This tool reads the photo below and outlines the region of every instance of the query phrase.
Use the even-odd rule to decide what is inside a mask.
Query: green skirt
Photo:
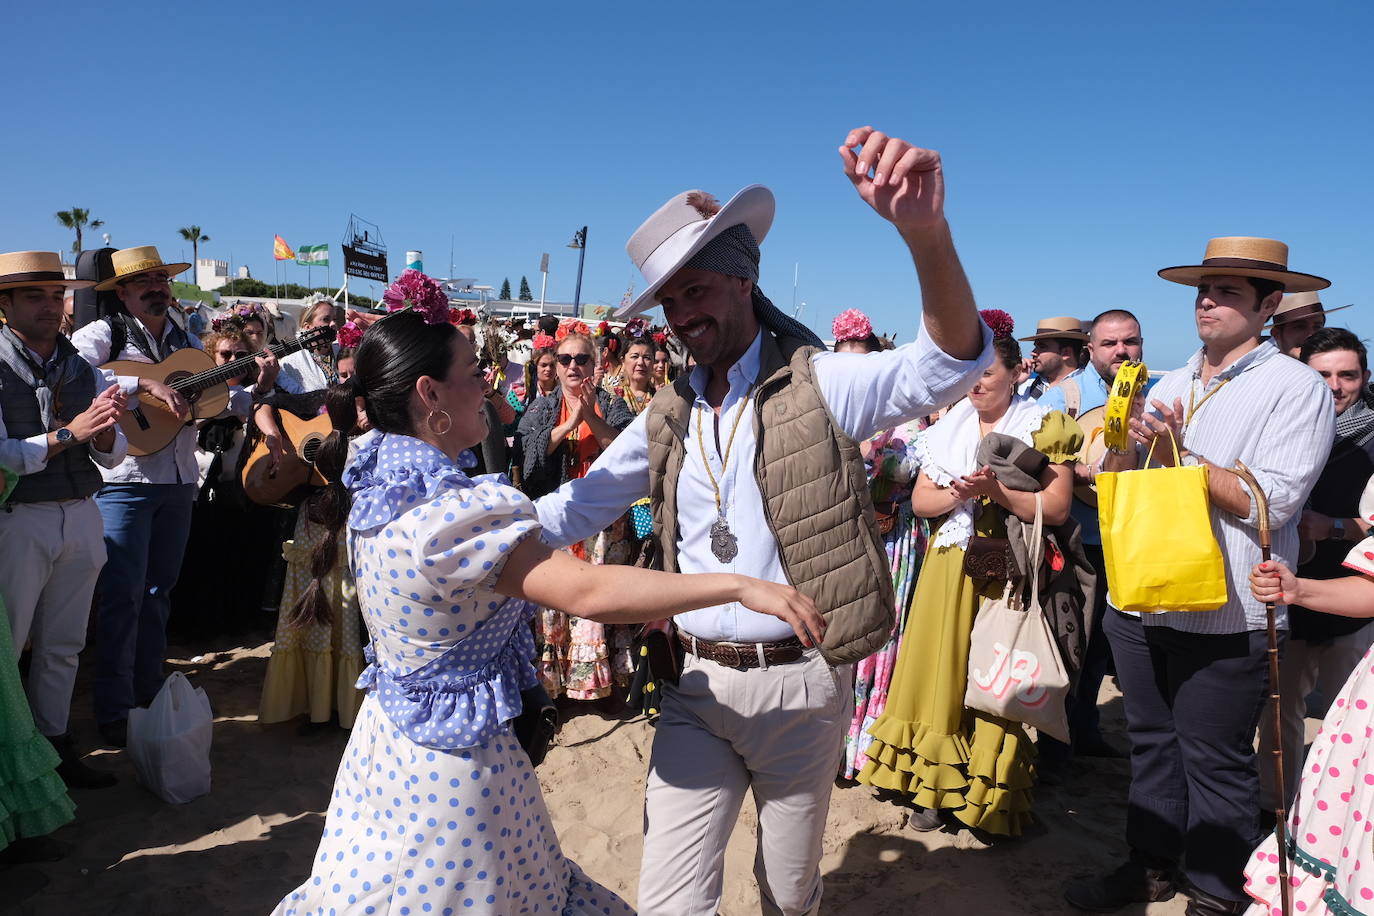
[[[916,587],[884,713],[868,728],[874,739],[868,750],[869,762],[856,778],[864,784],[905,793],[920,807],[946,810],[964,824],[994,834],[1016,836],[1029,823],[1034,779],[1034,749],[1020,724],[965,708],[964,699],[973,622],[983,598],[1001,593],[1001,582],[988,586],[963,574],[964,551],[954,546],[928,551]]]
[[[73,820],[75,808],[56,769],[60,760],[51,744],[36,728],[19,675],[7,611],[0,602],[0,849],[19,838],[42,836]]]

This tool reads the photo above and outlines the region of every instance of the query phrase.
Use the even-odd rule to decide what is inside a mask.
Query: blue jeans
[[[170,591],[176,582],[189,532],[195,491],[194,484],[113,483],[105,485],[95,498],[102,518],[108,559],[98,582],[99,605],[96,631],[97,665],[95,685],[95,712],[98,723],[107,724],[127,719],[130,708],[150,702],[162,685]]]

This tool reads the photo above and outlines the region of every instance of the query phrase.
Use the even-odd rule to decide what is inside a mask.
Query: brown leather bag
[[[1018,574],[1009,539],[1005,537],[990,537],[974,535],[970,539],[964,555],[963,572],[973,578],[990,579],[1006,581]]]

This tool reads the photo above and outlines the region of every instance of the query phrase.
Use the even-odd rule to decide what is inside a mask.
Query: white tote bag
[[[210,751],[212,736],[213,716],[208,699],[202,689],[194,687],[181,671],[169,676],[149,707],[131,709],[128,723],[128,748],[140,783],[169,803],[183,803],[209,793],[211,786]]]
[[[1030,570],[1030,602],[1027,608],[1021,597],[1021,590],[1009,582],[1002,598],[985,600],[979,611],[972,630],[965,701],[967,707],[1028,725],[1067,744],[1070,740],[1065,704],[1070,680],[1053,633],[1040,605],[1038,581],[1044,546],[1041,493],[1036,493],[1036,518],[1027,545],[1027,564]]]

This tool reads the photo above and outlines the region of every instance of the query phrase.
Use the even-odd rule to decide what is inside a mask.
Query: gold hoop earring
[[[451,430],[452,424],[452,419],[448,412],[438,408],[434,408],[427,416],[426,423],[430,430],[431,434],[437,437],[441,437],[447,434]],[[445,422],[445,426],[442,430],[438,429],[435,420],[436,414],[441,414]]]

